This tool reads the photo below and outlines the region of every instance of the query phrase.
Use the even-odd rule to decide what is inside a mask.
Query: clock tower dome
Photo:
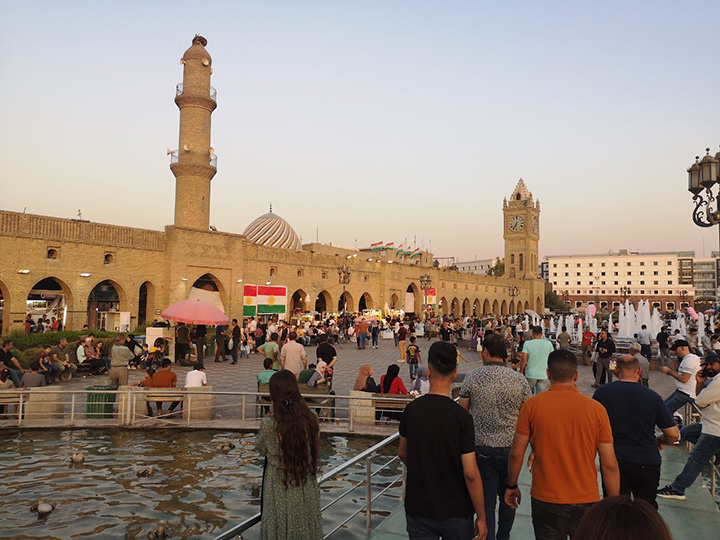
[[[503,201],[504,234],[505,248],[505,275],[512,278],[536,278],[538,274],[538,261],[539,221],[540,207],[539,200],[535,202],[532,195],[521,177],[510,198]]]

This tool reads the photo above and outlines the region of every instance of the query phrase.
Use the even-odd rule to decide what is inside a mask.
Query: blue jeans
[[[566,540],[573,537],[576,529],[580,521],[584,514],[593,503],[577,504],[560,504],[548,503],[531,497],[531,516],[536,540]]]
[[[453,518],[441,520],[426,518],[415,517],[410,515],[406,515],[406,529],[410,540],[437,540],[441,538],[444,540],[471,540],[474,535],[474,516],[470,516],[459,518]]]
[[[540,393],[548,390],[550,386],[550,383],[548,379],[536,379],[528,378],[527,380],[530,386],[533,395],[536,395]]]
[[[505,488],[507,476],[509,453],[510,447],[488,447],[478,446],[476,450],[476,458],[483,485],[485,512],[488,532],[487,539],[509,540],[516,512],[504,502]],[[495,532],[495,514],[496,502],[499,499],[497,536]]]
[[[676,390],[667,398],[664,402],[671,414],[675,412],[682,407],[687,403],[693,403],[695,400],[688,395]]]
[[[22,371],[14,369],[7,368],[5,369],[9,372],[9,376],[15,386],[15,388],[20,388],[21,386]]]
[[[378,335],[372,334],[371,333],[371,338],[373,348],[378,346]]]
[[[396,332],[393,332],[394,343],[397,348],[399,342],[398,337]]]
[[[690,424],[684,427],[680,431],[680,440],[689,442],[693,444],[697,444],[702,430],[702,423],[698,422],[699,423]]]
[[[409,362],[408,364],[410,375],[411,380],[415,378],[416,378],[417,373],[418,369],[418,363],[416,362]]]
[[[704,467],[713,457],[718,452],[720,452],[720,437],[702,433],[699,438],[696,445],[694,446],[682,471],[671,485],[674,490],[680,493],[684,493],[687,488],[691,486]]]
[[[366,338],[366,334],[362,333],[359,333],[357,337],[357,342],[358,348],[364,348],[365,346]]]

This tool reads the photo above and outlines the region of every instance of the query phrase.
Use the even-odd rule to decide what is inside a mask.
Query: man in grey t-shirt
[[[484,341],[482,355],[483,365],[467,374],[460,391],[460,405],[472,413],[475,433],[476,458],[483,482],[484,500],[488,538],[504,540],[509,538],[516,512],[505,503],[504,498],[507,478],[508,458],[520,409],[524,402],[531,397],[531,389],[525,376],[507,367],[506,350],[502,337],[496,334],[488,334]],[[497,537],[495,533],[495,506],[499,498]]]

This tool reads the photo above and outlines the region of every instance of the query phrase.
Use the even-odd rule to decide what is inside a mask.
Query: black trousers
[[[532,522],[536,540],[567,540],[572,538],[579,523],[584,514],[593,503],[579,504],[557,504],[545,502],[532,498],[531,503]]]
[[[656,495],[660,479],[660,465],[650,465],[618,461],[620,473],[620,493],[623,495],[631,495],[635,498],[644,499],[657,509]]]

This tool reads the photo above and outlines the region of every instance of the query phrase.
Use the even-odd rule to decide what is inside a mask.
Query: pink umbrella
[[[695,310],[691,307],[687,307],[686,309],[687,311],[690,315],[692,319],[692,320],[696,321],[700,318],[699,317]]]
[[[197,300],[185,300],[172,305],[162,313],[162,317],[168,320],[193,324],[218,325],[224,325],[228,324],[228,317],[218,308],[208,303]]]

